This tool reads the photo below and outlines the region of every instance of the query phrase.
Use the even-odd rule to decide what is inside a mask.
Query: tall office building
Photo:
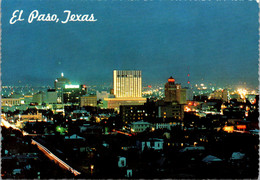
[[[56,104],[58,99],[58,94],[56,90],[54,89],[48,89],[46,95],[46,103],[49,104]]]
[[[165,85],[165,97],[164,101],[160,102],[158,102],[158,117],[163,118],[173,118],[181,120],[183,120],[184,116],[184,106],[187,102],[186,99],[187,89],[183,88],[181,88],[181,84],[175,83],[175,79],[171,76]]]
[[[165,97],[164,101],[167,102],[177,102],[179,104],[186,104],[186,89],[182,89],[180,84],[175,83],[175,79],[172,77],[171,76],[168,80],[168,81],[165,85]]]
[[[36,104],[41,105],[43,102],[44,104],[44,102],[46,98],[46,93],[41,91],[39,92],[34,94],[33,97],[32,102],[34,103],[38,103]]]
[[[65,78],[63,73],[61,73],[61,77],[56,79],[54,82],[54,86],[56,90],[60,90],[64,88],[66,84],[70,84],[71,83],[69,79]]]
[[[171,76],[168,80],[168,81],[165,85],[165,102],[173,102],[175,101],[176,103],[178,98],[179,100],[180,94],[181,85],[179,84],[175,84],[175,79]]]
[[[68,104],[75,104],[79,105],[80,103],[80,98],[81,96],[86,95],[87,91],[87,89],[85,85],[65,85],[65,88],[63,90],[63,103]]]
[[[142,98],[142,82],[141,71],[135,70],[114,70],[113,73],[113,91],[110,92],[113,92],[114,97],[104,98],[104,104],[106,104],[107,108],[111,108],[119,111],[119,107],[122,105],[142,105],[146,102],[146,98]]]
[[[61,77],[56,79],[54,82],[54,86],[57,92],[58,99],[57,100],[58,103],[63,103],[63,89],[64,89],[66,84],[71,84],[70,80],[66,78],[65,78],[63,73],[61,73]]]
[[[114,70],[113,73],[113,86],[114,94],[116,98],[125,97],[134,97],[132,98],[138,97],[142,97],[142,82],[141,71],[137,70]]]

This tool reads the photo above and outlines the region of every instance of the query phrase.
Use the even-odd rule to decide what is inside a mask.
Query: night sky
[[[214,83],[218,85],[235,84],[246,82],[249,86],[258,87],[258,6],[256,2],[252,1],[235,2],[229,1],[216,2],[162,1],[140,1],[136,2],[124,1],[78,1],[74,0],[54,1],[20,1],[9,0],[2,3],[2,85],[53,85],[53,81],[63,72],[72,82],[94,85],[93,84],[112,84],[112,73],[114,69],[142,70],[144,83],[150,84],[157,83],[164,83],[171,74],[179,83],[186,84],[188,71],[190,75],[191,84],[200,83]],[[74,13],[83,14],[94,14],[97,22],[70,22],[66,24],[50,22],[34,22],[30,24],[27,21],[28,16],[35,8],[41,13],[56,13],[61,19],[65,19],[64,10],[70,10]],[[23,10],[24,21],[10,25],[9,21],[14,10]]]

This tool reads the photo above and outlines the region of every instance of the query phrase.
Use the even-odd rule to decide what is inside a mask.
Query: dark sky
[[[217,85],[234,84],[245,82],[250,86],[258,87],[258,4],[253,1],[234,2],[230,1],[215,2],[163,1],[141,1],[137,2],[123,1],[75,1],[70,0],[60,1],[56,0],[42,1],[32,1],[9,0],[2,2],[2,85],[9,85],[27,84],[38,85],[52,85],[55,78],[60,76],[61,71],[73,82],[88,84],[112,83],[112,69],[133,69],[142,70],[144,83],[164,83],[171,74],[178,82],[187,83],[188,68],[191,75],[190,79],[192,84],[203,82],[208,83],[216,83]],[[27,21],[28,16],[33,10],[37,10],[41,13],[57,14],[60,19],[65,19],[64,10],[70,10],[74,13],[83,14],[89,14],[94,13],[97,22],[71,22],[66,24],[50,22],[34,22],[30,24]],[[24,21],[10,25],[9,21],[14,10],[23,10]]]

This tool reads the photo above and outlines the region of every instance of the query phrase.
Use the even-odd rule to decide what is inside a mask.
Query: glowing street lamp
[[[94,165],[91,165],[90,169],[91,167],[91,176],[93,173]]]

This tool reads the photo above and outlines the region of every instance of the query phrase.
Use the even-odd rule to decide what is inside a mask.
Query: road
[[[50,151],[45,147],[38,142],[32,139],[32,144],[36,144],[41,151],[50,159],[53,160],[57,163],[62,167],[67,170],[71,172],[76,176],[80,174],[81,174],[81,173],[74,169],[70,166],[64,162],[56,156]],[[16,130],[18,130],[22,132],[24,136],[27,136],[31,134],[26,133],[28,132],[23,131],[15,126],[16,125],[10,124],[2,115],[1,120],[1,126],[5,126],[7,128],[11,127],[12,128]]]
[[[129,136],[132,136],[132,134],[125,132],[124,132],[117,130],[111,130],[114,132],[122,134]]]
[[[11,124],[7,121],[6,120],[4,117],[1,117],[1,125],[6,127],[7,128],[12,127],[13,129],[21,131],[24,136],[29,135],[27,132],[23,131],[15,126],[16,125]]]
[[[65,169],[66,169],[71,172],[76,176],[81,174],[81,173],[74,169],[70,166],[64,162],[56,156],[49,150],[38,142],[32,139],[32,144],[36,144],[41,151],[50,159],[55,161],[56,162],[62,167]]]

